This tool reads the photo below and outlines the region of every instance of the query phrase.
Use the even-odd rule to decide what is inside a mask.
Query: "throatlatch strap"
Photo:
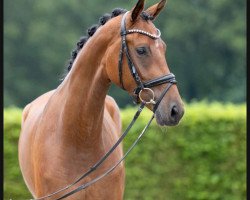
[[[121,48],[119,56],[119,61],[118,65],[119,69],[119,79],[122,89],[125,90],[123,82],[123,77],[122,68],[123,64],[122,66],[123,56],[124,44],[122,40],[121,43]]]

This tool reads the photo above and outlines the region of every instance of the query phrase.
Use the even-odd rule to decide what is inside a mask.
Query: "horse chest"
[[[90,161],[85,161],[87,160],[69,163],[65,159],[65,163],[61,163],[61,167],[58,163],[52,164],[51,162],[50,169],[48,167],[46,171],[41,177],[40,184],[41,187],[44,187],[40,190],[41,192],[41,196],[55,191],[55,188],[61,188],[73,182],[82,174],[88,170],[90,166],[91,166],[96,162]],[[81,192],[74,194],[71,198],[72,200],[79,199],[89,200],[90,199],[110,199],[117,200],[122,199],[124,189],[125,171],[124,165],[122,162],[113,172],[101,180],[95,183]],[[76,188],[81,185],[90,181],[101,175],[113,165],[117,160],[119,156],[111,156],[102,166],[85,179],[77,184],[70,189]],[[53,169],[51,168],[53,165]]]
[[[42,160],[36,170],[36,185],[37,190],[36,194],[40,196],[51,193],[57,188],[61,188],[73,182],[85,172],[89,170],[112,146],[119,137],[113,131],[109,132],[104,127],[104,135],[98,145],[94,145],[93,148],[83,148],[79,149],[73,146],[58,146],[56,150],[54,143],[47,143],[47,147],[44,145],[44,152],[39,155],[47,155],[41,159],[37,158],[37,161]],[[94,184],[85,190],[74,195],[73,199],[122,199],[119,195],[123,194],[125,171],[123,163],[121,163],[117,168],[117,169],[102,180]],[[102,165],[93,173],[77,185],[89,182],[102,174],[116,163],[122,156],[122,148],[121,144]],[[50,152],[49,148],[49,147],[53,146],[55,150]]]

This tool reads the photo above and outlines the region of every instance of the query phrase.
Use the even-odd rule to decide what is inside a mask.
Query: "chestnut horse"
[[[111,15],[105,15],[100,22],[100,26],[91,29],[90,36],[86,42],[81,44],[69,68],[69,72],[57,88],[42,95],[30,103],[24,108],[22,116],[22,128],[19,143],[19,162],[23,177],[28,188],[34,198],[46,196],[74,182],[83,172],[88,170],[95,163],[108,151],[118,139],[121,134],[121,121],[118,107],[114,99],[107,95],[111,82],[125,89],[130,95],[135,96],[134,89],[138,86],[132,74],[129,61],[125,59],[125,54],[121,55],[121,27],[122,19],[127,30],[131,30],[126,36],[126,51],[130,53],[130,58],[133,62],[140,80],[144,82],[164,76],[170,73],[165,57],[166,45],[160,37],[158,29],[154,26],[153,21],[165,5],[166,0],[162,0],[144,11],[144,0],[138,0],[136,6],[130,11],[126,12],[126,22],[124,9],[115,9]],[[112,173],[89,187],[67,198],[71,199],[118,200],[123,199],[125,178],[125,169],[123,161]],[[155,113],[156,120],[159,125],[174,125],[178,124],[184,112],[183,104],[176,85],[174,83],[167,93],[163,95]],[[68,192],[82,184],[92,180],[104,172],[122,158],[123,154],[121,143],[117,148],[97,170],[86,177],[83,181],[64,191]],[[150,91],[154,93],[156,101],[168,85],[164,82],[153,86]],[[154,111],[154,103],[150,102],[145,106]],[[63,193],[60,193],[45,199],[55,199],[60,197]],[[119,68],[119,61],[122,66],[122,74]]]

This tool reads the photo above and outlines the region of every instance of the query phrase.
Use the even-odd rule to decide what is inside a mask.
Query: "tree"
[[[243,102],[246,97],[246,79],[245,75],[246,65],[246,16],[246,2],[241,0],[236,3],[231,0],[210,1],[194,0],[177,0],[168,2],[166,8],[154,23],[161,30],[163,39],[168,44],[166,56],[170,69],[176,76],[181,95],[187,101],[204,99],[224,101]],[[110,0],[108,4],[103,0],[94,1],[86,0],[37,1],[25,0],[21,1],[15,0],[10,1],[4,0],[4,106],[15,105],[22,107],[38,96],[57,87],[62,77],[72,50],[81,36],[86,34],[87,28],[98,22],[99,17],[117,7],[122,7],[128,9],[132,8],[135,2],[133,1]],[[130,97],[116,87],[111,87],[109,94],[115,97],[120,106],[124,106],[131,102]],[[157,2],[146,1],[147,7]]]

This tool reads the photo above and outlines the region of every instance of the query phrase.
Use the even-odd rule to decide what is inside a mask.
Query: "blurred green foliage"
[[[181,95],[188,102],[193,99],[201,99],[238,102],[245,102],[246,92],[246,1],[242,0],[235,1],[231,0],[173,0],[168,2],[166,8],[154,23],[162,31],[162,38],[167,44],[167,61],[171,71],[176,75]],[[116,7],[122,7],[129,10],[135,5],[136,1],[112,0],[107,1],[103,0],[63,0],[57,1],[45,0],[41,1],[27,0],[4,0],[4,106],[14,105],[22,107],[41,94],[53,89],[59,85],[71,51],[75,46],[81,35],[86,35],[87,28],[98,22],[99,17],[105,13],[109,13]],[[126,106],[131,99],[121,90],[113,86],[109,92],[117,101],[121,107]],[[148,7],[157,2],[148,0],[145,7]]]
[[[185,114],[179,126],[163,128],[158,126],[154,121],[142,139],[127,158],[125,162],[126,166],[126,179],[125,200],[136,200],[140,199],[145,200],[208,200],[242,200],[246,199],[246,104],[239,105],[201,102],[194,102],[186,105],[185,110]],[[23,200],[31,197],[24,184],[19,168],[17,154],[17,150],[18,138],[20,130],[21,110],[17,108],[8,108],[4,110],[4,199]],[[124,151],[129,147],[146,124],[152,114],[149,110],[145,110],[140,117],[124,141]],[[135,112],[135,108],[127,108],[121,111],[124,129],[129,124]]]
[[[4,199],[9,200],[9,199],[16,200],[21,200],[28,199],[31,197],[29,192],[27,189],[26,185],[24,183],[21,173],[18,162],[18,141],[20,132],[21,120],[21,110],[13,107],[12,108],[4,109]]]

